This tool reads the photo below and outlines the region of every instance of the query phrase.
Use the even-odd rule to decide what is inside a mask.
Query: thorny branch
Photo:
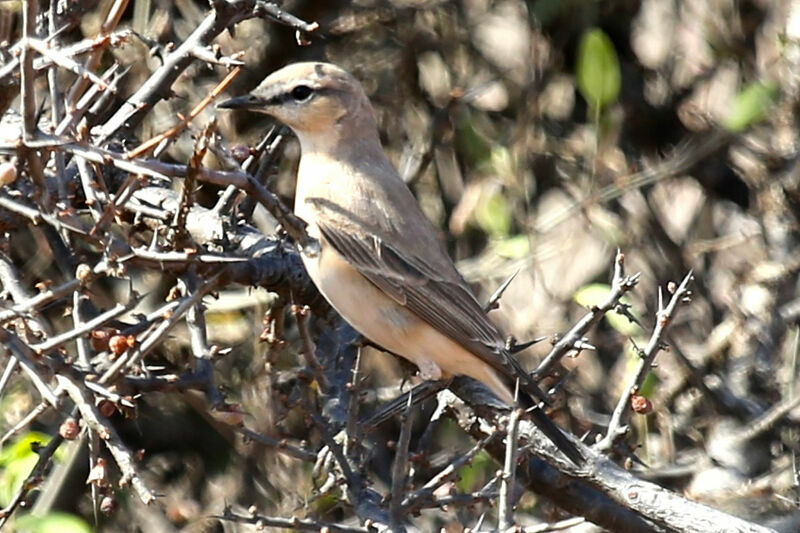
[[[690,272],[684,278],[679,286],[672,291],[672,297],[665,306],[662,301],[662,293],[659,292],[658,309],[656,313],[656,323],[647,346],[639,352],[639,358],[635,369],[631,376],[629,384],[625,387],[611,418],[605,437],[595,445],[598,450],[608,450],[615,439],[627,431],[623,424],[623,419],[631,409],[632,398],[638,391],[651,369],[655,358],[659,351],[665,348],[662,340],[679,304],[690,302],[690,293],[688,286],[693,277]]]
[[[215,28],[199,28],[194,38],[169,56],[168,67],[159,71],[129,102],[124,124],[113,118],[100,131],[100,139],[86,136],[86,128],[74,132],[84,114],[94,105],[109,102],[96,94],[114,94],[120,79],[115,65],[101,76],[95,73],[106,46],[119,46],[130,32],[112,35],[128,2],[113,2],[97,37],[67,48],[54,40],[45,42],[38,39],[34,29],[38,2],[23,3],[24,39],[18,44],[19,59],[4,66],[0,79],[20,71],[23,118],[16,142],[6,145],[6,153],[21,157],[33,181],[33,204],[26,203],[26,183],[18,181],[23,194],[3,190],[2,208],[19,214],[35,224],[43,223],[53,227],[69,246],[76,237],[100,248],[100,258],[89,265],[82,263],[73,277],[43,288],[37,296],[26,292],[14,273],[4,268],[3,288],[14,296],[14,304],[1,311],[0,322],[18,329],[22,323],[41,338],[28,340],[3,327],[0,331],[4,346],[12,355],[2,375],[3,389],[20,365],[45,399],[5,435],[4,440],[37,418],[48,406],[59,409],[63,393],[78,405],[76,420],[82,420],[105,442],[123,477],[122,483],[130,483],[146,504],[155,498],[140,479],[131,454],[111,424],[95,407],[95,400],[102,397],[125,409],[136,405],[113,391],[121,379],[144,390],[166,390],[183,385],[204,389],[211,405],[221,404],[209,360],[212,350],[205,337],[204,311],[199,300],[215,288],[219,278],[257,285],[276,275],[276,286],[295,287],[300,295],[309,294],[307,279],[297,273],[298,260],[282,261],[283,249],[275,239],[253,239],[246,227],[237,244],[246,243],[252,262],[243,269],[245,258],[234,260],[222,255],[218,263],[208,255],[132,248],[109,231],[122,210],[130,209],[143,175],[168,180],[172,177],[148,171],[134,159],[137,154],[95,149],[122,126],[130,129],[147,108],[145,100],[152,105],[181,71],[199,56],[192,53],[198,42],[249,16],[270,16],[309,32],[316,27],[262,2],[217,2],[209,20],[216,23]],[[165,260],[177,265],[190,294],[162,308],[161,316],[149,318],[132,327],[126,335],[104,333],[105,350],[85,340],[116,327],[123,316],[140,306],[142,299],[133,292],[125,305],[121,303],[100,312],[81,294],[105,276],[126,278],[128,265],[138,265],[142,260],[163,268]],[[196,369],[188,381],[164,376],[136,377],[136,366],[148,373],[142,359],[162,342],[163,336],[185,318],[197,357]],[[85,202],[95,222],[89,229],[76,217],[74,208],[53,210],[45,170],[45,158],[53,156],[56,163],[59,202],[65,202],[76,181],[80,184]],[[34,75],[47,69],[53,104],[54,137],[49,136],[38,123]],[[50,327],[37,318],[41,310],[71,302],[75,327],[50,335]],[[255,190],[255,196],[269,204],[279,218],[294,216],[270,193],[241,174],[232,183],[240,189]],[[77,79],[66,95],[66,114],[59,111],[53,75],[60,67],[77,75]],[[177,126],[139,148],[141,153],[160,141],[175,136],[236,75],[237,70]],[[110,162],[131,174],[118,189],[108,182]],[[206,247],[210,242],[191,215],[180,223]],[[140,204],[147,196],[142,193],[137,216],[144,212],[162,221],[170,220],[169,211]],[[52,440],[32,475],[40,476],[59,440]],[[74,341],[81,370],[71,367],[72,360],[62,358]],[[286,222],[287,231],[305,242],[301,223]],[[212,265],[202,286],[197,286],[198,265]],[[206,171],[196,164],[179,170],[183,178]],[[28,492],[22,490],[2,518],[4,522]],[[73,58],[89,52],[83,65]],[[2,141],[9,139],[9,129],[6,123]],[[75,143],[75,151],[64,150],[65,144]],[[97,352],[108,355],[106,361],[96,359]],[[53,377],[58,385],[52,388],[48,382]],[[286,275],[295,279],[285,286]],[[83,319],[83,306],[90,315]]]
[[[506,451],[500,484],[498,512],[498,530],[504,531],[513,526],[515,522],[514,518],[516,471],[518,454],[519,422],[520,422],[521,410],[513,409],[508,419],[506,438]]]
[[[518,485],[547,496],[561,508],[616,531],[686,530],[698,524],[733,532],[767,530],[641,481],[598,453],[614,451],[625,431],[632,400],[651,368],[678,305],[688,298],[688,274],[666,305],[659,301],[655,328],[611,417],[606,433],[582,467],[563,462],[542,435],[514,410],[509,414],[482,386],[464,379],[419,385],[359,421],[365,376],[356,334],[329,311],[301,268],[299,250],[314,253],[318,244],[305,233],[305,224],[263,183],[285,137],[284,129],[270,132],[239,168],[211,127],[202,132],[188,164],[160,161],[163,150],[194,130],[192,123],[240,71],[239,53],[222,55],[213,40],[247,18],[262,17],[292,27],[299,41],[319,27],[262,0],[212,0],[211,10],[181,43],[160,47],[162,63],[102,124],[98,119],[123,89],[126,72],[116,63],[100,72],[106,52],[130,41],[131,30],[117,30],[128,2],[110,2],[96,35],[73,44],[64,43],[55,19],[57,4],[51,1],[47,39],[36,30],[39,2],[22,1],[22,35],[0,72],[1,107],[19,95],[21,121],[17,125],[3,119],[0,153],[13,158],[13,164],[4,163],[0,207],[2,230],[13,235],[0,254],[0,281],[4,290],[0,337],[8,361],[0,377],[0,395],[21,375],[39,395],[0,440],[1,445],[50,411],[63,418],[65,403],[75,404],[71,420],[82,424],[105,445],[121,474],[120,486],[130,485],[145,505],[155,500],[115,412],[134,413],[150,392],[200,394],[206,409],[231,413],[232,430],[281,454],[286,461],[319,462],[315,471],[328,477],[312,496],[344,494],[335,507],[353,512],[350,522],[262,515],[253,507],[244,515],[226,507],[219,518],[263,527],[350,532],[404,529],[422,509],[464,509],[471,505],[496,504],[499,530],[514,528]],[[291,301],[304,370],[274,370],[276,424],[267,432],[246,428],[214,375],[221,351],[210,338],[209,302],[235,283],[274,291],[277,314]],[[187,115],[174,118],[171,126],[141,143],[132,143],[133,133],[191,65],[200,63],[232,69]],[[564,357],[592,347],[585,336],[611,310],[635,320],[621,298],[639,284],[640,274],[624,275],[625,255],[617,251],[610,294],[560,337],[535,371],[536,378],[548,377]],[[431,398],[436,397],[434,420],[452,423],[475,440],[434,465],[425,453],[434,425],[426,427],[413,450],[416,422]],[[39,484],[63,438],[59,433],[41,450],[35,468],[0,515],[1,527]],[[456,490],[459,475],[484,452],[503,465],[500,473],[477,489]],[[375,469],[376,428],[402,414],[390,473]],[[32,237],[58,268],[13,269],[20,253],[13,245]],[[243,193],[270,212],[295,245],[287,243],[280,231],[266,236],[251,223],[254,206],[236,208]],[[790,397],[763,414],[741,439],[749,439],[774,427],[799,401]],[[666,169],[640,173],[622,187],[603,188],[599,198],[607,202],[627,190],[660,179]],[[191,355],[188,367],[162,360],[169,335],[184,341]],[[673,162],[672,171],[685,168],[729,139],[711,135],[692,155]],[[195,198],[199,182],[225,188],[214,209],[203,208]],[[176,287],[164,298],[160,287],[138,295],[133,286],[145,276],[162,278]],[[311,441],[288,436],[283,423],[297,415],[309,422]],[[487,301],[486,312],[496,309],[515,276],[510,276]],[[227,171],[204,166],[206,152],[215,154]],[[47,73],[48,93],[37,92],[37,76]],[[57,87],[60,75],[72,76],[68,91]],[[126,299],[107,287],[127,283]],[[43,101],[50,107],[50,125],[42,117]],[[172,184],[181,179],[184,195],[174,194]],[[38,295],[29,289],[38,278],[42,278]],[[92,464],[101,459],[93,448]]]
[[[66,376],[58,375],[56,379],[66,393],[78,408],[82,418],[91,429],[98,434],[100,440],[104,442],[122,473],[121,486],[130,484],[144,504],[149,504],[155,500],[155,496],[142,480],[135,466],[133,456],[116,431],[104,418],[88,395],[81,387]]]
[[[584,346],[584,335],[608,312],[618,307],[624,294],[636,286],[640,277],[638,273],[631,276],[624,276],[624,254],[618,251],[615,257],[611,291],[605,301],[594,307],[580,320],[576,323],[570,331],[557,340],[548,354],[534,371],[534,375],[538,377],[546,376],[557,362],[572,351],[579,352]]]

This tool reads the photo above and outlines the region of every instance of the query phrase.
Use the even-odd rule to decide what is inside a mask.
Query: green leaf
[[[313,500],[312,507],[316,513],[323,514],[328,512],[332,509],[341,504],[341,500],[337,495],[337,491],[332,491],[321,495]]]
[[[778,87],[774,82],[753,82],[740,91],[735,97],[729,113],[723,123],[723,127],[730,132],[738,133],[743,131],[752,125],[763,120],[778,94]]]
[[[465,493],[470,492],[475,490],[485,482],[496,469],[496,464],[490,455],[485,450],[481,450],[473,459],[470,463],[462,467],[458,473],[458,480],[455,485],[460,492]]]
[[[612,289],[609,285],[596,283],[583,286],[576,291],[573,298],[576,303],[585,307],[590,308],[601,305],[607,298]],[[611,327],[623,335],[630,336],[636,335],[640,333],[641,329],[638,325],[630,321],[627,317],[612,310],[605,314],[605,318]]]
[[[491,149],[490,161],[491,167],[495,174],[500,178],[502,182],[507,184],[514,183],[519,172],[510,151],[506,147],[498,146]]]
[[[32,449],[32,444],[39,444],[45,447],[51,438],[47,435],[42,433],[32,431],[22,435],[11,446],[3,448],[0,452],[0,466],[6,466],[15,461],[32,455],[37,456]]]
[[[15,520],[16,530],[20,533],[92,533],[92,527],[79,517],[66,513],[54,512],[43,515],[22,515]]]
[[[652,398],[654,394],[656,386],[660,383],[660,381],[656,373],[652,371],[649,371],[638,391],[639,394],[647,398]]]
[[[485,231],[489,236],[497,238],[503,238],[509,235],[512,223],[512,214],[510,206],[500,191],[494,191],[483,194],[476,208],[474,213],[476,221],[479,227]]]
[[[45,446],[51,437],[35,432],[29,432],[20,437],[13,445],[3,449],[0,453],[0,464],[3,468],[0,474],[0,504],[4,507],[9,504],[11,500],[21,487],[23,483],[35,466],[39,457],[32,449],[32,445],[36,443]]]
[[[637,392],[641,396],[652,399],[656,387],[660,382],[660,380],[655,372],[649,370]],[[626,368],[628,374],[625,378],[626,384],[638,367],[641,356],[636,350],[633,343],[628,343],[625,347],[625,353],[628,360]],[[648,339],[644,338],[639,338],[634,340],[640,348],[647,343]]]
[[[466,110],[456,118],[455,127],[455,141],[459,154],[465,158],[472,166],[479,166],[488,162],[491,157],[491,145],[487,138],[478,130],[475,118],[469,110]]]
[[[495,252],[502,257],[512,259],[516,259],[524,257],[528,255],[530,251],[530,240],[528,236],[523,234],[521,234],[497,241],[493,244]]]
[[[599,28],[595,28],[584,33],[579,44],[576,71],[578,88],[592,111],[598,112],[618,97],[621,85],[621,75],[618,57],[609,36]]]

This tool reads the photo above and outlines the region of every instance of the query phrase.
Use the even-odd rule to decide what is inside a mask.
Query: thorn
[[[488,312],[498,308],[499,306],[499,301],[505,291],[511,283],[519,273],[521,269],[517,269],[511,276],[504,281],[492,295],[487,302],[484,307],[484,311],[488,313]]]
[[[547,339],[547,336],[537,337],[532,340],[521,343],[517,343],[515,339],[511,338],[509,342],[506,345],[506,349],[512,354],[516,354],[537,343]]]

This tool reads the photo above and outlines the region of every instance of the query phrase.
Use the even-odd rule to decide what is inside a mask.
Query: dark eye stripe
[[[290,100],[292,100],[291,96],[288,92],[286,93],[280,93],[268,99],[268,105],[280,105]]]

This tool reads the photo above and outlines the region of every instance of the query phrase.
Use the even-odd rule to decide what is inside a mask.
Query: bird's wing
[[[331,246],[348,262],[382,291],[424,320],[434,328],[482,359],[506,378],[519,379],[520,388],[535,399],[547,400],[535,381],[505,348],[501,332],[488,318],[484,310],[454,266],[440,243],[435,240],[433,230],[416,234],[416,240],[408,238],[410,233],[403,233],[392,242],[380,236],[387,228],[374,220],[368,222],[352,213],[344,213],[339,205],[320,198],[310,199],[315,207],[315,223],[325,244]],[[578,449],[548,417],[539,407],[528,411],[528,416],[556,446],[576,464],[582,464],[584,457]],[[422,212],[410,214],[423,217],[422,222],[427,223]],[[407,209],[418,209],[416,205],[406,204]]]
[[[361,221],[357,224],[343,226],[341,209],[319,199],[315,201],[316,211],[315,221],[323,239],[377,287],[439,331],[480,358],[508,378],[521,378],[523,388],[537,398],[544,399],[534,381],[504,347],[504,339],[500,331],[487,317],[486,313],[456,269],[440,244],[424,247],[414,246],[414,250],[424,250],[424,254],[403,248],[403,242],[391,243],[380,237],[380,226]],[[351,222],[356,219],[348,217]]]

